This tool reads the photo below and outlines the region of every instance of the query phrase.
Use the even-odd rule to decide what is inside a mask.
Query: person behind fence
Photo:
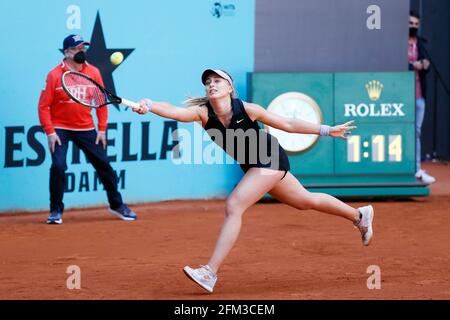
[[[423,40],[418,35],[418,31],[420,27],[420,16],[411,10],[409,20],[408,58],[409,70],[414,71],[415,75],[416,89],[415,93],[416,115],[415,133],[416,139],[416,173],[415,175],[417,179],[427,184],[433,183],[436,179],[421,169],[421,133],[425,112],[426,82],[425,78],[430,66],[430,62],[427,58]]]

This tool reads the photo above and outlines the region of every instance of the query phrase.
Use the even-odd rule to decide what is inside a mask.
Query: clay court
[[[108,214],[105,208],[65,211],[63,225],[45,225],[47,212],[36,213],[0,214],[0,299],[284,299],[450,299],[450,276],[447,269],[450,264],[450,170],[446,164],[428,164],[425,168],[439,180],[431,188],[431,195],[425,198],[355,201],[349,203],[355,207],[372,202],[375,208],[374,239],[370,247],[362,247],[359,232],[350,223],[339,218],[309,211],[298,211],[280,203],[259,203],[246,212],[241,236],[219,273],[219,280],[213,295],[207,294],[186,278],[181,270],[183,266],[205,264],[212,251],[223,217],[224,202],[220,200],[206,201],[175,201],[131,206],[140,215],[137,222],[120,221]],[[81,290],[69,290],[66,286],[69,265],[78,265],[81,270]],[[371,264],[381,268],[381,289],[368,290],[366,283],[369,275],[366,271]]]

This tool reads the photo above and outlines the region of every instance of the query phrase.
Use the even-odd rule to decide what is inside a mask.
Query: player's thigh
[[[312,199],[312,194],[302,186],[298,179],[293,176],[289,171],[284,178],[269,191],[269,194],[281,202],[299,209],[301,209],[305,207],[309,207],[309,203]]]
[[[245,210],[260,199],[280,181],[284,173],[283,171],[279,171],[263,168],[251,168],[246,173],[227,199],[226,205],[229,210],[237,209],[240,210]]]

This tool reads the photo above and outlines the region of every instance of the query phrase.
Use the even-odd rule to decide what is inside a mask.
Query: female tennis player
[[[363,246],[370,245],[373,233],[372,223],[374,215],[374,211],[371,205],[356,209],[327,194],[308,192],[289,171],[290,167],[287,155],[276,139],[258,126],[258,121],[272,127],[292,133],[329,135],[333,137],[346,139],[346,135],[356,127],[351,125],[352,121],[336,126],[317,125],[299,119],[285,118],[269,112],[257,104],[244,102],[236,98],[232,77],[223,70],[206,69],[201,76],[207,96],[186,100],[187,108],[176,107],[166,102],[158,102],[145,99],[140,101],[140,108],[134,110],[141,114],[151,112],[163,117],[183,122],[199,122],[215,142],[238,161],[245,174],[241,180],[226,200],[225,218],[212,256],[207,264],[196,269],[186,266],[183,270],[188,277],[209,292],[213,292],[213,288],[217,280],[217,272],[237,240],[241,227],[243,214],[248,208],[262,198],[267,192],[281,202],[301,210],[310,209],[342,217],[351,221],[361,232]],[[257,139],[245,144],[245,157],[228,149],[227,131],[239,129],[246,133],[256,132]],[[268,161],[261,156],[260,150],[267,146]],[[218,139],[218,133],[222,133],[222,139]],[[256,144],[258,148],[251,148]]]

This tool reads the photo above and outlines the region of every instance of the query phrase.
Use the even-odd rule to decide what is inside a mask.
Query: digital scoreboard
[[[276,137],[288,153],[291,164],[291,171],[308,190],[324,192],[338,196],[424,196],[429,194],[429,188],[415,178],[415,89],[414,74],[410,71],[396,73],[327,73],[319,74],[255,73],[249,74],[249,96],[251,101],[260,105],[277,114],[287,117],[297,118],[320,124],[335,125],[354,120],[357,127],[346,140],[320,136],[287,133],[277,129],[266,126],[266,130]]]

